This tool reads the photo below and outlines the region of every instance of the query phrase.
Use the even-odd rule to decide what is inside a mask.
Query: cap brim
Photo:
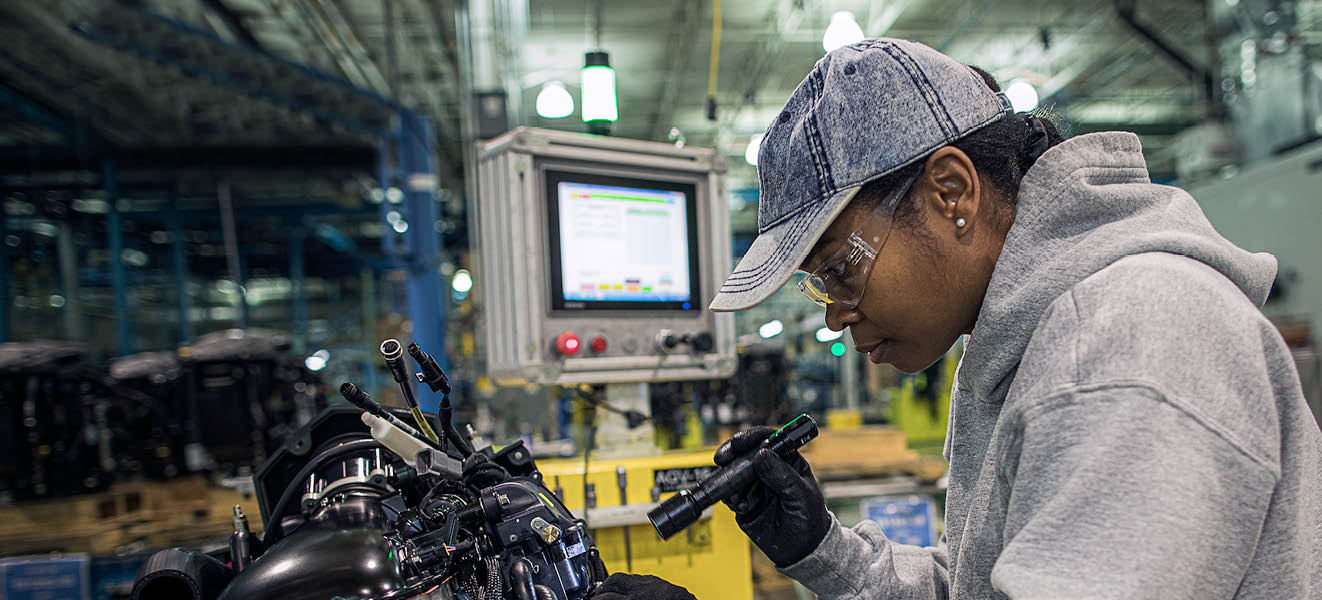
[[[715,312],[729,312],[749,309],[761,303],[778,291],[799,268],[824,232],[849,203],[861,186],[837,192],[825,201],[805,209],[759,234],[710,304],[709,309]]]

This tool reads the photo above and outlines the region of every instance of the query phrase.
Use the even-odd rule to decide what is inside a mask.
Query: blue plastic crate
[[[83,553],[71,555],[24,557],[0,559],[0,600],[88,600],[90,596],[89,557]]]
[[[905,497],[880,497],[864,500],[860,507],[864,518],[876,522],[888,538],[897,543],[921,546],[932,546],[936,544],[936,509],[935,502],[931,497],[914,495]]]
[[[128,597],[132,589],[139,567],[151,556],[152,552],[146,552],[119,556],[92,556],[90,567],[90,592],[91,600],[109,600]]]

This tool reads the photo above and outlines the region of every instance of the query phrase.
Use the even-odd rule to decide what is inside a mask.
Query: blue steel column
[[[132,353],[131,330],[128,311],[126,277],[122,260],[123,246],[123,235],[122,218],[118,206],[117,164],[115,158],[106,158],[102,164],[103,185],[109,206],[107,231],[110,253],[110,260],[117,342],[117,355],[123,356]]]
[[[448,367],[445,345],[446,313],[446,299],[439,272],[442,257],[439,234],[436,230],[437,214],[436,206],[435,143],[431,120],[415,111],[401,110],[400,114],[399,145],[400,173],[409,228],[405,234],[409,256],[405,266],[407,270],[407,294],[414,340],[435,357],[442,368]],[[425,411],[436,411],[440,399],[430,394],[420,394],[419,403]]]
[[[374,336],[376,326],[377,308],[376,302],[377,298],[376,273],[373,267],[365,264],[360,271],[363,335],[365,339],[364,347],[372,349],[378,342]],[[377,386],[378,382],[377,361],[373,358],[372,354],[368,354],[364,367],[364,378],[366,389],[376,393],[380,391]]]
[[[378,214],[383,230],[381,241],[381,251],[385,261],[384,270],[398,268],[399,260],[394,241],[394,233],[386,219],[391,206],[386,196],[392,184],[391,145],[392,136],[389,125],[379,138],[378,151],[378,173],[381,198]],[[368,347],[374,347],[382,341],[375,338],[377,310],[373,305],[370,318],[367,312],[368,307],[364,306],[364,322],[363,329],[368,340]],[[370,389],[376,391],[377,371],[381,362],[375,353],[370,353],[364,361],[364,370]],[[376,283],[376,275],[374,271],[370,276],[361,278],[364,286]],[[373,293],[378,294],[387,287],[388,278],[382,277],[383,285],[374,287]],[[366,295],[363,301],[366,305]]]
[[[400,264],[399,256],[401,252],[398,247],[395,236],[387,217],[390,211],[397,209],[388,199],[390,189],[395,183],[394,171],[391,162],[391,154],[390,141],[396,138],[388,132],[382,138],[379,145],[378,164],[379,181],[382,200],[379,206],[379,215],[382,225],[385,229],[381,241],[381,250],[391,268],[398,268]]]
[[[305,235],[301,229],[289,237],[290,278],[292,286],[292,311],[295,339],[295,352],[300,355],[305,353],[307,347],[308,325],[308,305],[306,293],[306,282],[304,248]]]
[[[9,248],[5,241],[7,237],[7,220],[4,206],[0,203],[0,343],[9,341],[9,318],[11,297],[9,291]]]
[[[169,205],[167,217],[171,235],[171,266],[175,287],[177,291],[177,307],[178,315],[177,342],[182,345],[187,343],[192,337],[190,301],[188,294],[189,277],[183,228],[178,207],[178,197],[175,183],[171,180],[168,184],[167,198]]]

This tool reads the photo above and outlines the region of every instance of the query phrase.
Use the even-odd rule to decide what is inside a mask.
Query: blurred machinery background
[[[480,147],[518,127],[584,132],[712,151],[725,164],[716,206],[728,206],[730,260],[738,260],[756,235],[756,150],[761,133],[824,50],[865,36],[916,39],[995,75],[1021,109],[1053,115],[1069,136],[1110,129],[1139,134],[1155,181],[1190,188],[1220,232],[1243,247],[1276,253],[1282,272],[1266,310],[1295,350],[1306,393],[1322,417],[1322,383],[1313,325],[1322,321],[1322,243],[1316,194],[1322,153],[1322,0],[1146,0],[1031,2],[1024,0],[677,0],[645,3],[602,0],[50,0],[0,4],[0,514],[15,526],[0,529],[3,553],[84,552],[69,568],[85,574],[90,596],[109,597],[137,565],[126,556],[227,531],[229,516],[212,508],[251,501],[251,476],[283,438],[328,404],[340,382],[353,380],[384,402],[401,405],[374,349],[383,338],[414,340],[432,352],[455,383],[455,418],[490,440],[522,439],[569,488],[597,479],[600,502],[614,498],[614,462],[580,466],[602,412],[622,390],[601,385],[489,377],[484,287],[478,214]],[[935,367],[911,376],[867,364],[848,338],[826,329],[820,311],[789,289],[733,319],[731,375],[650,382],[627,408],[646,418],[658,449],[689,451],[683,466],[652,456],[627,465],[631,482],[692,465],[703,449],[747,425],[780,423],[801,412],[816,414],[827,431],[809,452],[841,519],[893,516],[919,540],[940,530],[941,452],[958,345]],[[758,597],[793,597],[793,588],[756,560],[751,564]],[[77,531],[52,539],[53,514],[78,514]],[[890,449],[882,468],[857,457],[858,445]],[[607,559],[625,552],[616,532],[597,535]],[[608,70],[610,111],[594,86]],[[643,503],[655,481],[626,493]],[[32,564],[11,560],[5,570],[16,577]],[[570,508],[592,507],[581,490]]]

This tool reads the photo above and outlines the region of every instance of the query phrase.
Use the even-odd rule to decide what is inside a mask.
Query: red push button
[[[558,353],[564,356],[573,356],[580,350],[581,344],[580,339],[571,331],[566,331],[558,336],[555,341],[555,348]]]
[[[607,348],[607,342],[605,338],[601,336],[596,336],[591,340],[590,347],[594,353],[603,353]]]

